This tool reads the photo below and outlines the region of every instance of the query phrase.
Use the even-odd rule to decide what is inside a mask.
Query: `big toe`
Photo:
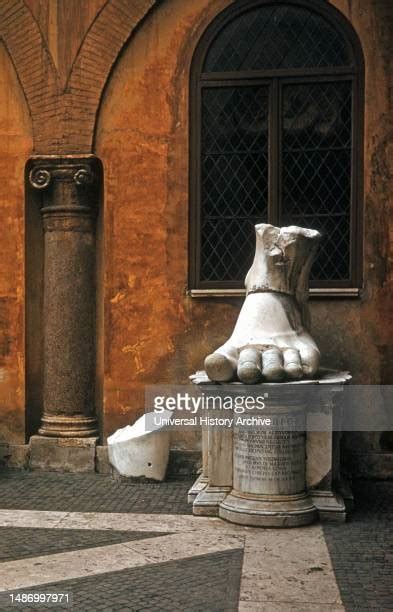
[[[236,369],[236,364],[234,360],[218,352],[214,352],[206,357],[204,364],[205,370],[210,380],[218,382],[228,382],[234,379]]]

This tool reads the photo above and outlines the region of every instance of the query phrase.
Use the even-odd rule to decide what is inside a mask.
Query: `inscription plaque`
[[[234,489],[243,493],[271,495],[281,494],[291,495],[304,491],[305,475],[305,433],[298,426],[302,420],[297,418],[294,424],[293,415],[286,420],[284,415],[280,414],[279,428],[275,422],[272,414],[272,419],[275,426],[269,430],[259,429],[239,429],[234,432],[233,458],[234,462]]]

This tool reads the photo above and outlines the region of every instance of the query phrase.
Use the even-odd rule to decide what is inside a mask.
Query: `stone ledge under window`
[[[310,288],[309,293],[311,298],[330,298],[334,297],[345,298],[358,298],[360,295],[360,288]],[[219,298],[234,297],[244,297],[246,293],[244,289],[192,289],[187,291],[187,295],[193,298],[210,298],[215,297]]]

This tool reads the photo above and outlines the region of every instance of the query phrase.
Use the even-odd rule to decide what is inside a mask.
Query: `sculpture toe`
[[[292,380],[300,380],[303,376],[303,370],[300,357],[299,350],[288,348],[283,351],[284,367],[285,372],[287,377]]]
[[[236,369],[236,364],[234,360],[218,352],[214,352],[206,357],[204,364],[206,372],[210,380],[217,382],[229,382],[235,377]]]
[[[246,384],[255,384],[261,382],[262,378],[262,356],[261,351],[251,348],[245,348],[240,353],[237,370],[237,374],[240,381]]]
[[[306,377],[313,377],[317,372],[319,368],[320,360],[320,354],[318,349],[311,346],[309,347],[304,347],[300,348],[300,354],[303,372]]]
[[[264,379],[268,382],[278,382],[282,380],[285,376],[285,371],[282,364],[283,360],[282,354],[280,349],[274,347],[264,351],[262,355],[263,368],[262,372]]]

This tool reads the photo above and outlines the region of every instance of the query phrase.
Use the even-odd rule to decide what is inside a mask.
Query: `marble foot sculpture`
[[[255,227],[256,231],[256,249],[254,261],[246,277],[245,283],[247,294],[232,335],[228,341],[205,359],[205,369],[210,380],[218,382],[228,382],[238,378],[242,383],[253,384],[264,381],[270,382],[311,378],[317,373],[320,361],[320,353],[313,339],[307,330],[309,322],[307,306],[309,274],[321,235],[316,231],[295,226],[278,228],[268,224],[260,224]]]

